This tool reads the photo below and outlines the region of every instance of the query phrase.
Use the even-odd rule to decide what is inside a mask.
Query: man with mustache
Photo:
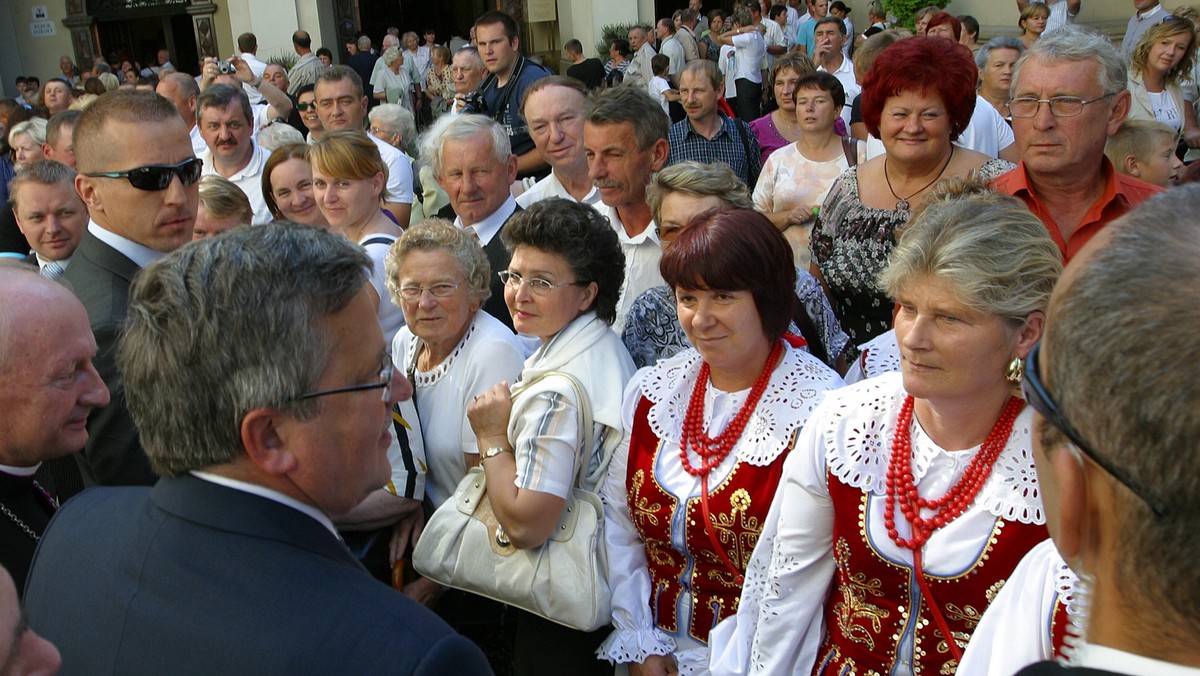
[[[633,302],[643,291],[664,283],[659,270],[661,250],[650,208],[646,199],[646,189],[652,175],[664,167],[668,153],[667,133],[669,120],[661,107],[644,88],[622,86],[600,91],[592,95],[585,110],[584,149],[588,164],[588,174],[599,191],[603,206],[596,206],[609,220],[617,234],[624,254],[625,282],[622,288],[613,329],[620,335]]]
[[[197,125],[208,149],[199,156],[204,163],[203,174],[221,176],[236,184],[249,199],[254,215],[252,224],[258,225],[271,222],[272,218],[262,193],[262,173],[268,153],[253,140],[253,121],[248,98],[244,91],[228,85],[218,84],[205,89],[197,99]]]

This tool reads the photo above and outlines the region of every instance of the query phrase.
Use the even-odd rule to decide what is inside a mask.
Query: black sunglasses
[[[1071,442],[1100,467],[1144,501],[1158,517],[1164,516],[1167,506],[1154,496],[1148,489],[1122,469],[1100,455],[1091,447],[1065,418],[1039,378],[1039,356],[1040,346],[1039,342],[1033,348],[1026,359],[1021,387],[1022,394],[1028,403],[1052,425],[1066,436]]]
[[[297,111],[304,112],[310,109],[316,110],[317,106],[315,101],[313,102],[297,102],[294,107]]]
[[[139,190],[152,191],[162,191],[169,187],[173,178],[177,175],[182,185],[187,186],[197,182],[201,177],[203,162],[198,158],[193,157],[174,165],[150,165],[119,172],[97,172],[84,174],[90,177],[121,178],[127,178],[131,185]]]

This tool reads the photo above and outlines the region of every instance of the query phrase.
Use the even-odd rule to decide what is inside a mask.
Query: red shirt
[[[994,179],[991,184],[998,192],[1017,197],[1025,202],[1028,207],[1044,224],[1067,263],[1098,232],[1109,223],[1123,215],[1139,203],[1160,192],[1161,188],[1115,171],[1110,161],[1105,157],[1103,170],[1105,179],[1105,191],[1091,206],[1075,229],[1071,231],[1068,240],[1064,240],[1062,232],[1052,217],[1048,208],[1039,196],[1035,194],[1023,162],[1012,170]]]

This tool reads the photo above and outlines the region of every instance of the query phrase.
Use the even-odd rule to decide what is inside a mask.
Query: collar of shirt
[[[1042,220],[1064,257],[1064,261],[1068,260],[1082,244],[1073,247],[1063,237],[1059,225],[1054,222],[1043,200],[1034,190],[1031,184],[1026,167],[1023,162],[1003,176],[1010,187],[1008,193],[1018,197],[1026,196],[1031,204],[1031,211]],[[1118,189],[1115,170],[1108,158],[1103,159],[1104,191],[1090,207],[1074,230],[1070,234],[1071,238],[1091,224],[1100,221],[1105,209],[1115,202],[1126,209],[1130,206],[1126,198]]]
[[[1123,674],[1155,674],[1159,676],[1198,676],[1200,669],[1174,664],[1108,647],[1089,643],[1085,643],[1077,649],[1073,662],[1074,665]]]
[[[26,467],[9,466],[9,465],[0,464],[0,473],[18,477],[29,477],[34,476],[39,468],[41,463],[40,462],[32,466]]]
[[[1146,19],[1149,19],[1155,16],[1159,13],[1166,13],[1165,8],[1160,4],[1156,4],[1156,6],[1145,12],[1137,12],[1136,14],[1139,22]]]
[[[651,243],[658,247],[662,246],[657,236],[655,223],[652,219],[643,231],[637,235],[629,236],[626,231],[617,211],[616,207],[605,205],[606,211],[602,212],[609,220],[618,236],[622,245],[639,245]]]
[[[197,478],[235,490],[255,495],[292,508],[311,517],[327,529],[336,537],[341,540],[336,528],[328,516],[314,506],[303,503],[287,495],[263,486],[193,469],[190,473]]]
[[[44,268],[51,261],[42,257],[40,254],[36,254],[36,260],[40,269]],[[63,259],[59,259],[52,261],[60,265],[65,270],[69,265],[71,257],[68,257]]]
[[[89,220],[88,229],[95,237],[127,257],[141,268],[145,268],[154,262],[166,256],[166,253],[160,252],[133,241],[104,228],[93,220]]]
[[[690,118],[685,118],[687,121],[687,136],[694,135],[703,141],[710,142],[714,142],[724,134],[732,137],[736,134],[736,130],[732,129],[733,122],[731,118],[718,112],[718,116],[722,122],[721,126],[711,139],[705,137],[695,129]]]
[[[259,175],[267,158],[265,151],[260,145],[251,141],[253,148],[251,156],[247,164],[232,175],[226,178],[234,183],[246,177],[254,177]],[[213,162],[211,149],[207,149],[201,157],[204,163],[203,175],[219,175]]]
[[[474,230],[482,245],[487,246],[493,238],[500,230],[508,219],[515,211],[517,207],[515,200],[510,194],[501,206],[489,216],[471,226]],[[460,216],[455,219],[455,225],[459,227],[465,227]]]

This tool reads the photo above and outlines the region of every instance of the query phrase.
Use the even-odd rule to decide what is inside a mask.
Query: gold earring
[[[1023,378],[1023,362],[1020,357],[1014,357],[1010,362],[1006,370],[1005,376],[1008,381],[1014,384],[1020,384]]]

